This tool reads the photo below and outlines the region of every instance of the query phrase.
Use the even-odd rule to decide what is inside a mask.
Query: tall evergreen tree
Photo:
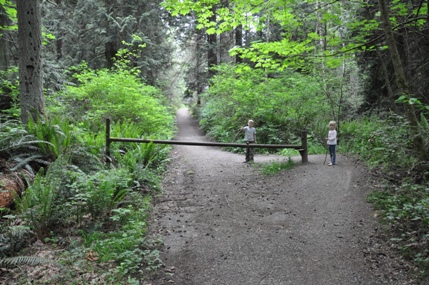
[[[57,0],[57,6],[53,8],[46,3],[44,22],[48,32],[52,33],[56,38],[56,45],[49,46],[49,53],[57,53],[58,63],[65,67],[79,64],[85,60],[91,68],[112,68],[117,51],[122,48],[127,48],[135,54],[131,61],[132,66],[140,69],[142,77],[147,84],[160,86],[163,82],[159,82],[165,71],[171,67],[171,57],[174,50],[169,31],[170,15],[160,8],[161,0],[141,1],[114,0],[116,1],[98,0]],[[136,47],[141,44],[146,44],[142,51]],[[123,45],[124,41],[128,45]]]
[[[394,71],[400,94],[408,100],[413,96],[410,92],[408,81],[406,78],[404,70],[398,50],[396,42],[391,25],[390,18],[390,14],[386,0],[379,0],[380,13],[383,23],[385,33],[386,41],[389,47],[390,59],[394,67]],[[405,106],[406,113],[410,127],[413,140],[414,146],[419,158],[423,161],[427,161],[429,157],[425,147],[424,142],[416,114],[413,104],[406,103]]]
[[[0,6],[0,71],[2,70],[6,70],[9,66],[9,44],[8,33],[6,29],[5,29],[9,24],[9,19],[3,6]]]
[[[17,0],[18,27],[19,57],[19,82],[21,114],[21,120],[25,125],[31,118],[36,121],[41,117],[45,115],[45,104],[43,92],[42,69],[42,59],[41,54],[42,44],[41,21],[40,4],[39,0]]]

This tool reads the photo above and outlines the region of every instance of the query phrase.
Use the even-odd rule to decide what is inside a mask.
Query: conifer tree
[[[19,55],[19,82],[21,114],[21,120],[25,125],[31,118],[36,121],[45,115],[45,104],[43,92],[42,69],[42,59],[41,55],[42,43],[41,23],[40,4],[39,0],[17,0],[18,29]]]

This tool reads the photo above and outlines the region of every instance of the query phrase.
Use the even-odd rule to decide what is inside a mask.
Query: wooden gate
[[[301,145],[281,144],[260,144],[238,143],[230,143],[208,142],[176,141],[178,140],[151,140],[145,139],[123,138],[110,137],[110,119],[106,119],[106,151],[107,161],[110,162],[110,148],[111,142],[123,142],[146,143],[167,144],[180,145],[207,146],[224,147],[228,147],[255,148],[269,148],[273,149],[286,148],[294,149],[298,150],[300,154],[302,159],[302,163],[308,162],[307,131],[303,130],[301,133]]]

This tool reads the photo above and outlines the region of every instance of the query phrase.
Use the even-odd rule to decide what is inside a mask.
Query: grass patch
[[[285,170],[293,168],[295,166],[295,162],[289,157],[287,161],[279,162],[274,162],[267,164],[258,164],[258,166],[263,174],[266,175],[272,175],[276,174],[282,170]]]

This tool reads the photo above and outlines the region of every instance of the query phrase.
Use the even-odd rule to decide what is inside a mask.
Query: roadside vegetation
[[[12,208],[1,208],[0,247],[0,267],[15,267],[13,279],[19,284],[26,283],[35,276],[26,276],[26,271],[19,268],[49,263],[52,267],[45,276],[40,278],[39,282],[62,284],[100,283],[115,284],[139,284],[137,274],[141,276],[157,269],[162,264],[158,257],[157,249],[161,241],[148,236],[149,220],[152,204],[152,198],[160,193],[160,182],[168,160],[170,147],[150,144],[111,143],[111,162],[106,164],[105,149],[105,118],[112,119],[111,135],[117,137],[170,139],[174,131],[173,109],[165,103],[160,90],[142,83],[129,70],[120,68],[113,71],[101,70],[95,71],[84,65],[73,70],[71,80],[76,82],[53,96],[46,106],[50,113],[47,119],[36,122],[31,121],[25,127],[10,116],[3,116],[0,125],[0,146],[2,173],[6,175],[0,182],[5,189],[16,195]],[[49,259],[31,251],[35,242],[44,246],[37,250],[49,252]]]

